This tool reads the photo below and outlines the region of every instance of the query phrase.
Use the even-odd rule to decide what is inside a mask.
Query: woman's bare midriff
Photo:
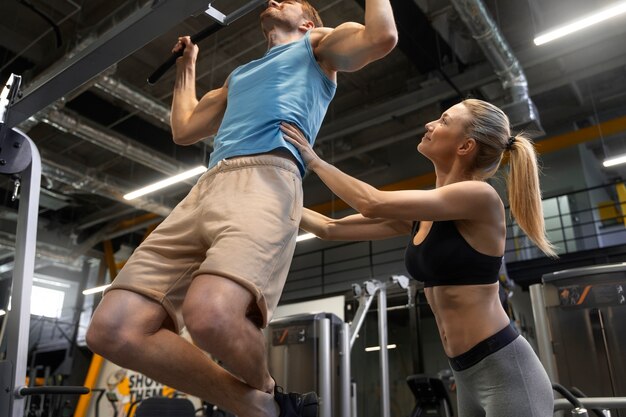
[[[478,285],[440,286],[425,288],[426,297],[435,317],[445,352],[448,357],[454,357],[466,352],[477,344],[501,330],[509,324],[509,319],[500,302],[498,294],[498,283]]]

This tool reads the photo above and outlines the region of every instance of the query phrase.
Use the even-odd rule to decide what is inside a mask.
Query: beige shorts
[[[202,176],[188,194],[166,218],[135,251],[108,289],[124,289],[139,293],[162,304],[174,322],[175,330],[179,332],[183,329],[182,305],[191,281],[200,274],[211,274],[231,279],[249,290],[254,296],[261,316],[256,323],[262,327],[267,325],[277,305],[287,277],[293,254],[302,211],[302,187],[300,174],[294,162],[282,157],[266,154],[234,158],[221,161]]]

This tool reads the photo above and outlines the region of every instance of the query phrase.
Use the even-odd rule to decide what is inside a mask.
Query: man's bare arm
[[[198,51],[198,47],[190,42],[189,37],[183,37],[174,49],[175,50],[184,44],[185,48],[183,55],[177,62],[177,70],[172,103],[171,120],[171,127],[174,142],[180,145],[190,145],[217,132],[222,120],[226,107],[228,88],[228,81],[220,88],[211,91],[204,95],[200,101],[197,100],[195,85],[195,64]]]
[[[315,47],[315,53],[318,60],[325,69],[331,71],[356,71],[371,62],[380,59],[389,53],[396,45],[398,36],[391,6],[389,0],[365,0],[365,25],[349,21],[326,33]]]

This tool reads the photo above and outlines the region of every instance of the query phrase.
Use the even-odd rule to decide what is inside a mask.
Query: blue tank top
[[[227,107],[220,127],[214,141],[214,149],[210,157],[209,169],[221,160],[230,157],[263,153],[282,148],[289,150],[297,160],[301,174],[304,175],[305,165],[299,153],[294,146],[284,140],[279,127],[281,122],[285,121],[299,127],[312,145],[318,133],[328,106],[336,91],[336,84],[330,80],[316,61],[310,41],[310,31],[302,39],[289,43],[272,47],[263,57],[236,68],[231,74],[228,86]]]
[[[468,285],[491,284],[498,281],[500,267],[502,262],[502,256],[492,256],[481,253],[474,249],[463,237],[459,232],[454,221],[435,221],[423,242],[418,245],[413,244],[413,239],[419,228],[419,222],[414,223],[411,240],[408,245],[405,252],[405,265],[410,275],[417,280],[423,282],[425,287],[449,285]]]

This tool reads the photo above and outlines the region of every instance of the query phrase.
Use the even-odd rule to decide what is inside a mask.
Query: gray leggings
[[[491,354],[469,368],[459,371],[453,371],[457,387],[458,417],[553,417],[553,394],[551,383],[545,370],[529,344],[523,337],[519,336],[509,344],[496,352]]]

